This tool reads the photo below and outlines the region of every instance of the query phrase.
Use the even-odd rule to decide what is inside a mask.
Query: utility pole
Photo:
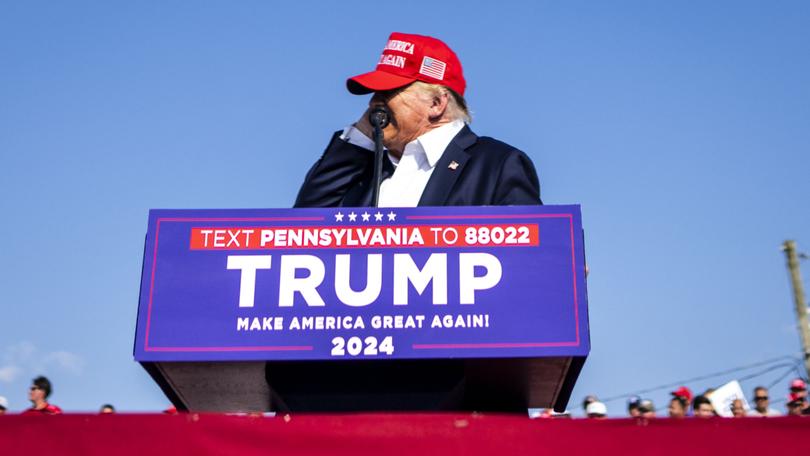
[[[797,322],[802,344],[806,374],[810,377],[810,327],[808,324],[808,311],[801,279],[799,268],[799,255],[797,254],[795,241],[788,240],[783,243],[783,249],[787,258],[787,264],[792,284],[795,305],[797,317]]]

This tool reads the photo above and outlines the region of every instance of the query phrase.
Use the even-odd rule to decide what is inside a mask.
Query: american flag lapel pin
[[[458,168],[459,164],[455,161],[451,161],[449,165],[448,164],[448,168],[452,170],[456,170]]]

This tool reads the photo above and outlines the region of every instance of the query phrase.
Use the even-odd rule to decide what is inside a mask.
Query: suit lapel
[[[466,126],[454,137],[436,164],[435,168],[421,196],[418,206],[441,206],[445,204],[456,181],[463,171],[466,164],[470,157],[465,150],[474,144],[477,140],[477,136]]]

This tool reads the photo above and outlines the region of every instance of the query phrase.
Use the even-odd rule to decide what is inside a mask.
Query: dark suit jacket
[[[509,145],[488,137],[478,137],[466,125],[452,140],[437,163],[419,201],[419,206],[501,205],[541,205],[538,179],[534,166],[526,154]],[[366,207],[372,204],[374,164],[374,153],[339,139],[340,132],[336,132],[322,157],[309,171],[296,199],[295,207]],[[385,167],[391,169],[392,165],[388,162]]]

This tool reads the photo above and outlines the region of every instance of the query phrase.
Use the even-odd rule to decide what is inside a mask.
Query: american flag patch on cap
[[[446,67],[446,64],[442,61],[425,56],[423,59],[421,66],[419,70],[419,73],[439,80],[443,80],[444,75]]]

